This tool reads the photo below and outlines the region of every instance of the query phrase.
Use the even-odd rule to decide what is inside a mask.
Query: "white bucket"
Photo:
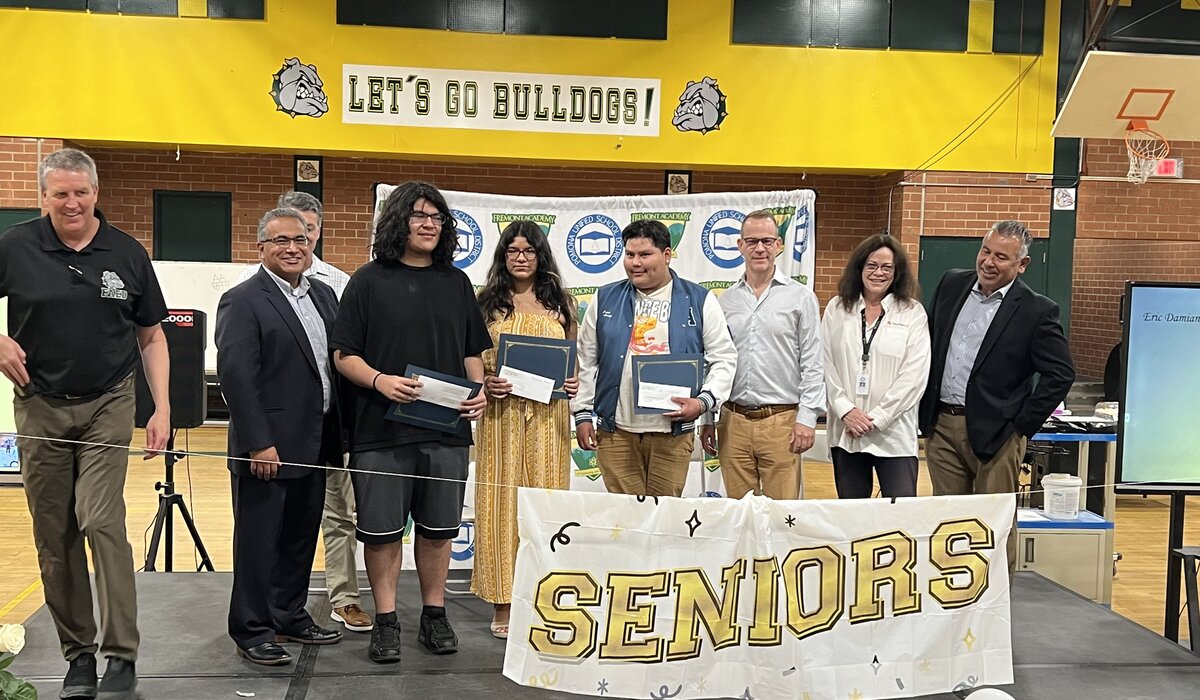
[[[1082,482],[1079,477],[1060,473],[1046,475],[1041,481],[1044,492],[1044,514],[1048,517],[1054,519],[1075,519],[1078,515]]]

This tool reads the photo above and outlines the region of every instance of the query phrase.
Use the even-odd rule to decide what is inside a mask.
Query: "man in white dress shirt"
[[[744,218],[738,246],[747,266],[743,278],[721,295],[720,302],[738,351],[737,369],[729,401],[724,404],[716,429],[710,424],[701,427],[702,447],[710,454],[718,454],[727,496],[739,499],[751,490],[774,499],[796,499],[803,495],[799,455],[814,445],[816,420],[826,405],[821,355],[819,306],[814,293],[809,288],[782,274],[774,262],[783,245],[776,220],[769,211],[753,211]]]

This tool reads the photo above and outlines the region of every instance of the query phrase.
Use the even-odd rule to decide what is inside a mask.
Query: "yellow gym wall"
[[[731,1],[697,0],[670,3],[667,41],[519,36],[337,25],[334,2],[267,0],[265,21],[120,16],[33,10],[0,10],[0,46],[6,47],[0,77],[9,105],[0,112],[0,135],[63,138],[85,143],[140,144],[237,151],[268,151],[634,166],[877,172],[917,168],[976,120],[1034,63],[1013,94],[966,142],[932,167],[942,171],[1047,172],[1051,167],[1060,2],[1047,1],[1043,56],[731,45]],[[494,71],[658,79],[658,136],[576,134],[342,123],[343,103],[351,98],[343,82],[343,63],[463,71]],[[329,101],[329,111],[318,119],[279,112],[270,94],[273,76],[291,56],[316,67]],[[716,131],[680,132],[671,125],[672,113],[687,82],[713,76],[726,97],[728,116]],[[984,24],[973,18],[972,31],[990,32],[990,15]]]

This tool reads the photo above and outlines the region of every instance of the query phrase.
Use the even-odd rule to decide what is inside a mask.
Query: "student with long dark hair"
[[[484,352],[485,388],[491,400],[477,429],[475,502],[476,550],[472,591],[495,606],[490,632],[498,638],[507,638],[517,543],[516,486],[561,489],[569,487],[570,425],[567,400],[552,400],[548,405],[511,395],[511,384],[497,376],[497,351]],[[522,219],[507,225],[497,246],[485,286],[478,297],[492,341],[498,346],[501,333],[561,339],[576,337],[576,302],[564,289],[546,236],[536,223]],[[568,396],[575,396],[579,378],[571,377],[564,386]]]
[[[822,323],[827,402],[827,434],[839,498],[867,498],[872,494],[874,469],[884,497],[915,496],[918,464],[917,415],[930,367],[930,343],[926,313],[919,299],[919,289],[902,246],[886,233],[865,238],[853,251],[840,279],[837,295],[827,305]]]
[[[417,401],[423,384],[406,376],[406,367],[413,366],[482,383],[484,374],[481,353],[492,346],[469,278],[452,264],[457,235],[452,214],[441,192],[425,182],[410,182],[398,187],[386,200],[373,245],[374,259],[356,271],[344,292],[330,340],[337,370],[353,385],[347,396],[351,476],[357,507],[357,539],[364,543],[365,562],[377,611],[368,654],[377,663],[400,662],[400,627],[396,613],[396,592],[402,557],[401,543],[410,512],[415,525],[415,561],[421,584],[423,604],[417,639],[433,654],[455,653],[459,641],[446,616],[444,596],[452,540],[459,533],[472,436],[469,422],[481,416],[487,399],[483,392],[459,405],[463,418],[453,432],[433,430],[385,419],[391,404]]]

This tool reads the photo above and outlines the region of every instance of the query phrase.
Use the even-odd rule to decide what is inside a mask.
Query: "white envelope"
[[[678,410],[679,405],[672,401],[672,397],[687,398],[691,396],[691,388],[682,386],[644,382],[639,384],[638,406],[642,408],[654,408],[666,411]]]
[[[458,409],[462,402],[466,401],[470,396],[472,389],[426,376],[416,375],[412,377],[422,384],[417,400],[445,407]]]
[[[503,366],[497,376],[508,381],[512,386],[511,393],[516,395],[546,404],[550,402],[555,380],[509,366]]]

